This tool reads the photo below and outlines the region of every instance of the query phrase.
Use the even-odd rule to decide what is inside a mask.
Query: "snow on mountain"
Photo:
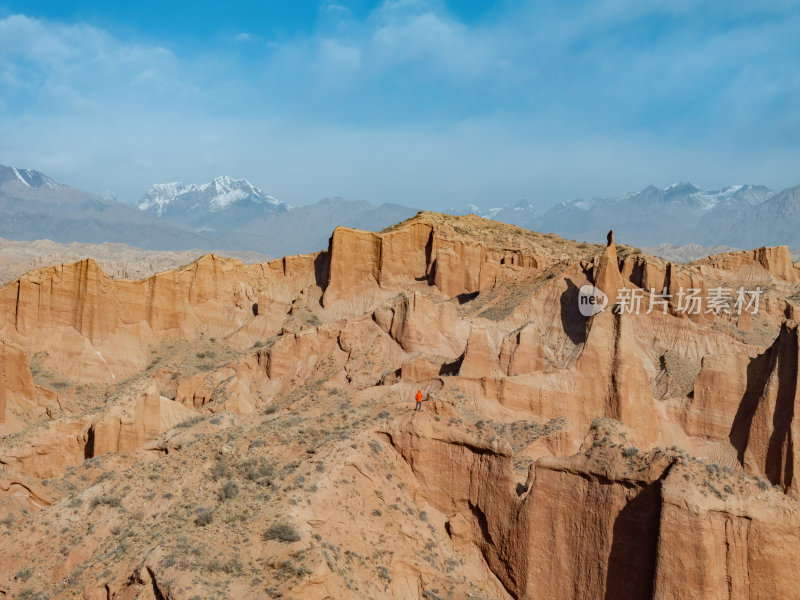
[[[177,208],[178,212],[183,211],[214,213],[224,210],[239,203],[246,203],[250,205],[261,206],[268,212],[281,212],[292,208],[268,194],[245,179],[236,180],[228,176],[221,176],[208,183],[199,185],[176,182],[156,184],[150,187],[137,205],[140,210],[153,212],[160,217],[164,216],[169,207]]]
[[[292,210],[290,206],[269,195],[245,179],[236,179],[226,176],[220,176],[210,182],[199,185],[176,182],[156,184],[150,187],[137,205],[140,210],[150,213],[159,218],[192,228],[195,232],[215,238],[226,235],[253,222],[258,222],[265,217],[282,213]]]
[[[613,228],[620,238],[629,243],[651,246],[659,242],[670,242],[681,244],[695,241],[711,245],[720,244],[739,245],[725,239],[716,240],[709,244],[708,236],[712,230],[719,229],[719,224],[727,215],[731,220],[762,204],[774,194],[768,187],[748,185],[733,185],[714,190],[704,189],[687,182],[679,181],[662,189],[651,185],[637,192],[630,192],[618,197],[563,202],[551,208],[540,218],[538,225],[542,231],[550,231],[581,240],[602,241],[607,231]]]
[[[622,210],[626,207],[638,211],[643,209],[688,211],[687,215],[696,218],[713,209],[723,207],[746,207],[758,205],[773,194],[772,190],[763,186],[743,185],[733,185],[717,190],[706,190],[689,183],[679,181],[661,189],[651,185],[638,192],[629,192],[618,197],[583,199],[561,202],[550,209],[542,216],[546,219],[557,214],[576,213],[572,216],[587,212],[603,212],[613,210]]]
[[[14,167],[7,167],[0,164],[0,183],[6,183],[13,182],[27,188],[43,188],[51,190],[60,190],[63,186],[40,172],[33,170]]]

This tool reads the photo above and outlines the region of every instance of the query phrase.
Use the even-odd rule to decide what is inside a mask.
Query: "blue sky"
[[[283,200],[299,206],[331,195],[437,209],[474,203],[487,208],[527,198],[541,210],[561,200],[613,195],[683,179],[710,188],[739,183],[761,183],[777,189],[800,183],[800,1],[639,0],[451,2],[433,0],[245,2],[49,2],[0,0],[0,163],[38,169],[77,187],[135,202],[151,183],[177,180],[200,183],[222,174],[245,178]]]

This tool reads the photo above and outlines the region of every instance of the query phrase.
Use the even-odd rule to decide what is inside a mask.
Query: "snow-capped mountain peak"
[[[155,212],[158,216],[162,216],[166,206],[172,202],[177,197],[185,192],[186,186],[181,182],[173,182],[167,183],[155,184],[149,188],[145,195],[136,206],[141,210]]]
[[[220,176],[210,182],[198,185],[175,182],[155,184],[149,188],[137,205],[140,210],[154,212],[160,217],[172,209],[189,210],[194,212],[217,213],[242,202],[249,205],[262,206],[269,212],[281,212],[291,208],[252,184],[246,179],[234,179],[228,176]]]
[[[268,194],[245,179],[237,179],[227,176],[219,176],[209,182],[198,185],[179,182],[162,183],[151,186],[137,204],[140,210],[150,212],[161,218],[192,226],[197,233],[223,235],[247,223],[290,210],[291,207]]]
[[[57,190],[65,187],[40,172],[33,170],[14,167],[7,167],[0,164],[0,183],[11,181],[28,188],[44,188],[52,190]]]

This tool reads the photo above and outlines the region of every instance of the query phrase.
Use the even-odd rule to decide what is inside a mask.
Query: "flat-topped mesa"
[[[751,250],[729,252],[713,255],[695,262],[698,265],[705,265],[718,269],[752,277],[765,272],[777,279],[793,283],[800,281],[800,269],[794,266],[787,245],[772,247],[763,247]]]
[[[323,304],[328,307],[354,293],[366,293],[404,288],[416,281],[425,281],[436,286],[446,295],[452,297],[486,290],[513,277],[520,270],[544,269],[568,257],[565,252],[556,248],[556,236],[543,235],[516,227],[492,222],[474,216],[454,217],[424,212],[411,219],[377,234],[339,226],[333,231],[327,254],[328,267]],[[562,244],[574,244],[563,239]]]

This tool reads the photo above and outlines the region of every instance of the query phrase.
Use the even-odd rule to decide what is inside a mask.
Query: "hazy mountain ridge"
[[[398,205],[386,204],[375,206],[368,202],[338,198],[326,198],[314,204],[296,208],[269,195],[245,179],[237,180],[223,175],[208,183],[199,185],[178,183],[156,184],[149,189],[137,205],[139,209],[153,214],[167,221],[190,226],[200,234],[215,240],[216,247],[232,250],[254,250],[278,256],[315,251],[325,247],[331,231],[339,225],[369,230],[378,230],[412,216],[417,210]]]
[[[78,241],[90,243],[117,242],[157,250],[179,250],[208,247],[206,239],[183,227],[170,223],[162,222],[128,205],[114,201],[101,199],[87,192],[56,182],[40,172],[0,165],[0,237],[19,240],[48,239],[63,243]]]
[[[35,240],[48,239],[61,243],[120,243],[148,250],[182,251],[199,249],[204,251],[253,252],[274,256],[317,251],[324,248],[334,227],[341,225],[365,229],[379,230],[413,215],[418,209],[389,204],[375,206],[367,202],[337,198],[320,200],[317,204],[294,208],[267,194],[247,181],[222,176],[207,184],[158,184],[150,188],[137,207],[110,199],[102,199],[87,192],[58,183],[39,172],[0,165],[0,237],[12,240]]]
[[[537,212],[528,200],[524,199],[515,204],[510,204],[485,210],[473,204],[469,204],[462,209],[451,208],[447,212],[451,214],[461,216],[471,214],[484,218],[490,219],[509,224],[515,225],[529,229],[535,229],[537,221]]]
[[[657,254],[662,251],[668,255],[691,260],[717,252],[717,248],[747,248],[768,245],[788,245],[792,248],[800,247],[800,185],[777,192],[761,185],[734,185],[715,190],[707,190],[686,182],[678,182],[662,189],[650,185],[640,191],[609,198],[582,199],[558,203],[539,216],[527,201],[488,209],[468,205],[462,209],[449,209],[449,214],[460,215],[471,214],[541,232],[549,232],[574,239],[601,243],[610,229],[628,244],[645,247]]]
[[[146,249],[251,251],[276,256],[317,251],[325,247],[331,230],[339,225],[376,231],[414,215],[418,209],[394,204],[373,205],[366,201],[328,198],[311,205],[293,208],[244,179],[237,180],[224,176],[202,185],[176,183],[151,185],[136,207],[113,200],[103,199],[56,182],[37,171],[0,166],[0,238],[29,240],[47,238],[58,242],[123,243]],[[617,197],[561,202],[540,216],[528,200],[484,210],[473,205],[447,211],[459,215],[472,214],[532,230],[548,232],[583,241],[602,242],[609,228],[615,230],[618,239],[630,245],[652,248],[665,243],[681,246],[688,244],[710,247],[752,248],[767,245],[800,246],[800,185],[776,193],[762,185],[737,185],[709,191],[688,183],[680,182],[662,189],[652,186]],[[691,249],[677,253],[690,261],[705,249]]]
[[[288,211],[291,207],[264,192],[245,179],[237,180],[227,176],[221,176],[208,183],[198,185],[179,182],[156,184],[150,187],[137,205],[140,210],[152,214],[158,218],[191,227],[198,233],[211,237],[217,237],[228,234],[255,220]]]
[[[738,223],[749,213],[775,196],[773,191],[763,186],[743,185],[730,186],[717,190],[704,190],[690,183],[680,182],[662,189],[651,185],[640,191],[613,198],[562,202],[546,212],[537,223],[540,230],[556,232],[562,235],[590,241],[601,241],[609,229],[614,229],[620,238],[631,244],[648,246],[664,242],[677,244],[696,243],[704,245],[717,245],[744,246],[736,237],[729,234],[721,224],[727,221]],[[793,243],[788,239],[781,243]],[[754,245],[764,245],[764,241]]]

